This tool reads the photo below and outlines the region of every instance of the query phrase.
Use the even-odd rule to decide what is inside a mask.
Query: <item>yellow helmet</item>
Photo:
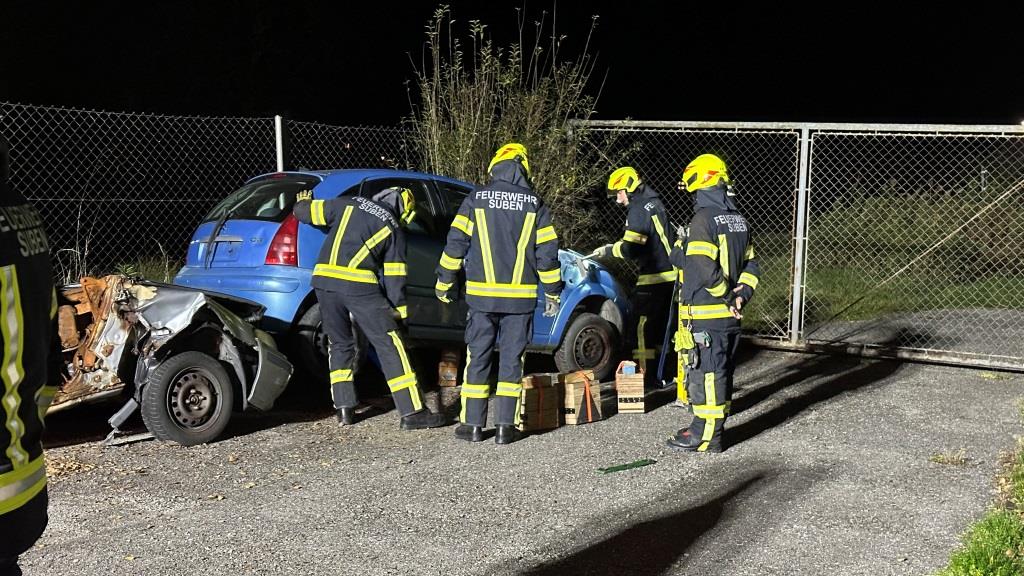
[[[718,156],[711,154],[702,154],[693,160],[685,169],[680,184],[680,188],[691,193],[714,186],[724,181],[727,185],[729,180],[725,163]]]
[[[616,195],[618,191],[623,190],[631,195],[637,188],[641,182],[638,174],[634,168],[626,166],[617,169],[610,174],[607,186],[608,195],[612,196]]]
[[[527,176],[530,176],[530,170],[527,155],[527,150],[522,144],[516,143],[509,143],[500,147],[495,154],[487,168],[488,174],[495,164],[501,161],[518,159],[526,170]]]

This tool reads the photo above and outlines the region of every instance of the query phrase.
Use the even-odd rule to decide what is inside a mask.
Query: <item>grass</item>
[[[968,460],[964,449],[961,449],[956,452],[950,453],[938,453],[929,457],[930,462],[944,465],[959,466],[963,466],[967,464]]]
[[[997,478],[997,498],[993,508],[964,535],[962,547],[953,553],[947,567],[939,572],[937,576],[1018,576],[1024,573],[1024,439],[1019,439],[1016,449],[1012,454],[1005,455],[1003,461],[1003,471]],[[1018,407],[1024,420],[1024,403]]]

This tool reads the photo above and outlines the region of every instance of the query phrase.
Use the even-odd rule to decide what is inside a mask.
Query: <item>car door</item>
[[[433,180],[443,204],[442,214],[438,219],[443,228],[442,239],[442,248],[451,224],[461,205],[470,192],[471,188],[442,180]],[[456,305],[446,305],[442,304],[441,317],[443,323],[452,327],[462,333],[465,329],[468,312],[468,306],[466,302],[464,270],[459,270],[459,297]]]

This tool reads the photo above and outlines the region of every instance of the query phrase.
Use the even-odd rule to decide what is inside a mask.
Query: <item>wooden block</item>
[[[541,387],[546,388],[557,386],[561,383],[561,375],[557,373],[538,373],[528,375],[523,378],[522,382],[524,389],[541,388]]]
[[[593,371],[579,371],[563,375],[564,391],[562,409],[565,424],[572,425],[587,423],[601,420],[601,397],[600,385],[593,377]]]
[[[523,379],[522,397],[519,403],[519,429],[523,431],[530,431],[551,429],[559,427],[559,411],[561,400],[561,390],[555,385],[544,385],[545,382],[557,382],[558,378],[551,378],[549,374],[532,374]],[[549,376],[545,378],[533,378],[530,387],[526,387],[526,379],[535,376]]]
[[[645,378],[642,370],[633,374],[623,374],[623,368],[626,362],[622,362],[619,366],[615,373],[618,411],[620,413],[645,413],[644,385]]]

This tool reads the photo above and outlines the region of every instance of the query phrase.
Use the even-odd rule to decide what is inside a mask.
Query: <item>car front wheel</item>
[[[604,380],[612,374],[615,368],[616,330],[610,323],[596,314],[586,312],[578,315],[571,322],[560,345],[555,351],[554,360],[560,372],[571,372],[581,370],[592,370],[597,380]]]
[[[142,417],[147,428],[157,439],[173,441],[185,446],[207,443],[217,438],[225,429],[230,419],[234,400],[234,386],[226,371],[219,361],[201,352],[187,351],[168,358],[155,369],[142,393]]]

